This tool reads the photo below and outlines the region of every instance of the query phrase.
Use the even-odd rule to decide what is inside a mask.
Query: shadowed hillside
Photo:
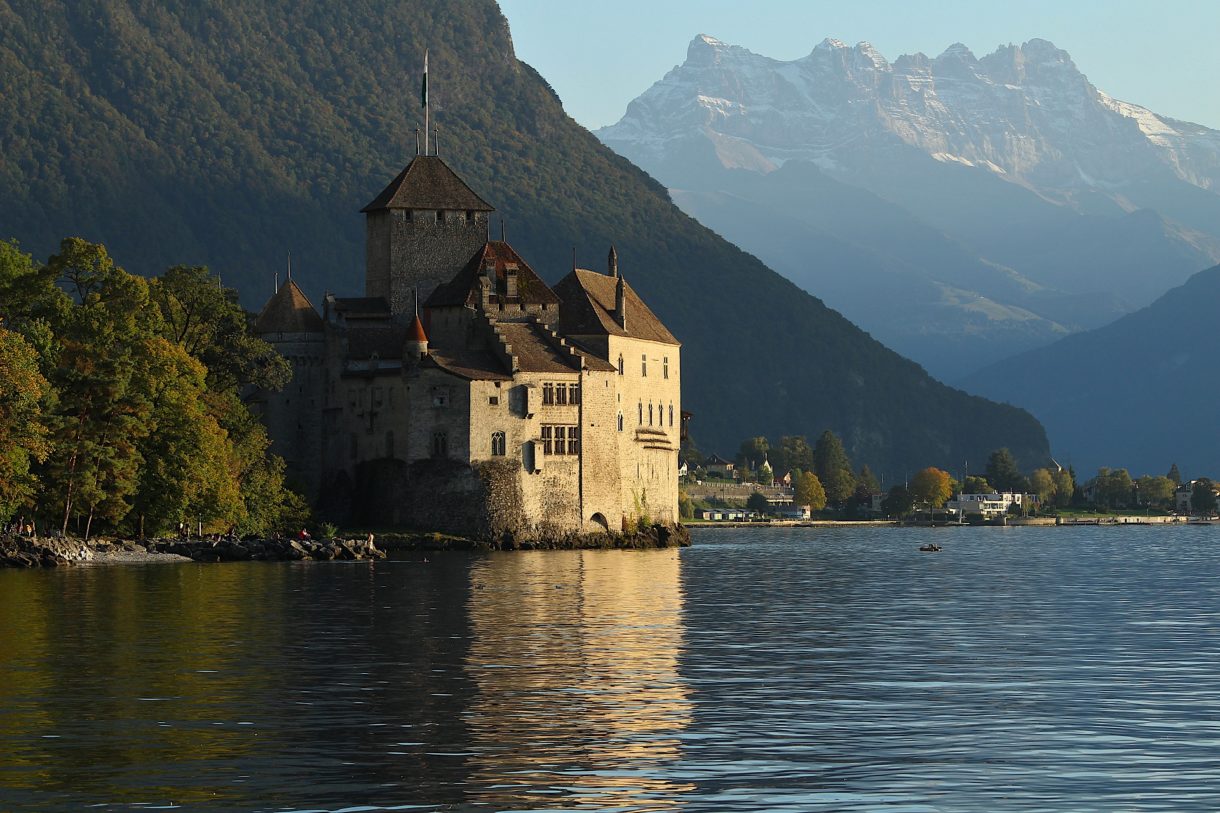
[[[246,305],[257,308],[271,291],[272,275],[292,249],[295,278],[317,302],[324,289],[357,294],[363,278],[363,220],[357,213],[415,153],[420,65],[430,48],[431,94],[443,157],[506,218],[508,239],[552,283],[569,270],[573,245],[580,264],[600,269],[610,242],[617,244],[622,271],[684,343],[684,405],[695,413],[693,433],[703,448],[729,450],[745,435],[839,432],[853,457],[893,476],[928,463],[952,468],[1006,445],[1029,467],[1048,456],[1044,432],[1030,415],[946,388],[768,269],[676,210],[661,187],[568,118],[545,81],[515,57],[505,20],[494,3],[278,3],[230,2],[202,8],[188,2],[0,2],[0,140],[0,234],[16,236],[26,249],[45,257],[67,233],[103,242],[127,269],[151,274],[173,263],[206,263],[242,289]]]

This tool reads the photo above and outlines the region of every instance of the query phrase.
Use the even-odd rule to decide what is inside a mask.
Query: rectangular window
[[[449,403],[449,391],[447,387],[434,387],[432,390],[432,405],[435,407],[447,407]]]
[[[555,442],[554,453],[557,455],[564,455],[566,451],[565,444],[565,427],[561,426],[554,426]]]
[[[542,385],[543,399],[543,405],[551,405],[555,403],[554,385],[550,383],[545,383]]]
[[[542,450],[544,455],[548,455],[552,454],[552,427],[548,425],[543,425],[541,429]]]
[[[499,399],[498,395],[493,395],[489,397],[489,404],[492,406],[497,406],[499,403]]]
[[[668,356],[663,357],[663,379],[669,379],[669,371]]]
[[[565,405],[567,402],[567,387],[561,383],[556,385],[556,403],[560,405]]]
[[[568,399],[570,404],[580,404],[580,385],[576,383],[571,383],[568,388]]]
[[[642,376],[647,378],[647,359],[646,354],[642,354],[641,360],[641,364]]]
[[[580,450],[579,447],[579,427],[568,427],[568,455],[578,455]]]

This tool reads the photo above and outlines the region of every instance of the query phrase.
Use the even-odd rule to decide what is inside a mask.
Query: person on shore
[[[297,536],[301,540],[307,540],[312,539],[307,529],[302,528]]]

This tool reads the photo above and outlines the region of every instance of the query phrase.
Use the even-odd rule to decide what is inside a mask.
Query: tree
[[[914,506],[914,502],[907,488],[901,485],[897,485],[891,488],[881,505],[882,511],[888,516],[902,517],[910,514]]]
[[[693,502],[689,494],[684,489],[680,489],[678,495],[678,503],[679,515],[681,519],[693,519],[694,515],[694,511]]]
[[[842,503],[852,495],[855,489],[855,480],[850,461],[839,438],[827,429],[819,438],[813,452],[814,471],[825,488],[828,502],[837,505]]]
[[[1059,507],[1065,507],[1071,504],[1075,490],[1075,479],[1072,470],[1068,469],[1060,469],[1053,475],[1055,482],[1055,505]]]
[[[995,492],[992,486],[985,477],[974,475],[967,475],[962,486],[963,493],[976,494],[987,494]]]
[[[1218,502],[1215,483],[1208,478],[1198,478],[1192,487],[1191,502],[1192,511],[1196,514],[1202,516],[1210,516],[1216,512]]]
[[[1013,456],[1008,448],[1002,448],[995,451],[990,455],[986,469],[987,480],[1000,492],[1022,492],[1028,490],[1028,481],[1021,473]]]
[[[781,437],[778,449],[772,449],[772,463],[779,471],[788,471],[796,469],[809,470],[813,468],[813,451],[804,435]]]
[[[32,347],[18,334],[0,327],[0,523],[5,522],[34,495],[37,481],[31,471],[31,462],[44,460],[50,447],[46,439],[46,428],[42,421],[42,404],[50,389],[50,385],[38,369],[37,356]]]
[[[747,498],[746,507],[750,510],[762,514],[767,514],[770,510],[770,504],[763,492],[755,491]]]
[[[1047,468],[1041,468],[1034,471],[1029,478],[1031,487],[1033,491],[1038,497],[1042,504],[1051,504],[1056,493],[1056,484],[1054,476]]]
[[[1170,470],[1166,476],[1176,487],[1182,484],[1182,478],[1177,465],[1175,461],[1171,466]]]
[[[863,489],[864,494],[869,496],[880,492],[881,488],[878,480],[867,464],[863,464],[856,478],[857,494]]]
[[[823,485],[814,472],[804,472],[798,469],[793,471],[794,502],[798,505],[808,506],[811,511],[821,511],[826,507],[827,497]]]
[[[1099,469],[1095,484],[1096,502],[1101,507],[1108,508],[1125,507],[1130,503],[1133,483],[1128,471],[1124,469],[1112,470],[1104,467]]]
[[[1176,485],[1170,477],[1145,475],[1139,478],[1137,484],[1139,501],[1145,505],[1167,507],[1173,502]]]
[[[949,473],[934,467],[928,467],[918,472],[912,477],[908,487],[909,496],[916,503],[924,503],[933,508],[942,507],[952,494]]]
[[[770,449],[767,437],[759,436],[743,441],[740,446],[736,461],[740,467],[756,468],[766,459]]]

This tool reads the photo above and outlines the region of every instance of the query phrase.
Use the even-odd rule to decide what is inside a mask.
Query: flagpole
[[[429,155],[429,111],[428,88],[428,52],[426,48],[425,55],[422,88],[422,103],[424,110],[424,156]]]

